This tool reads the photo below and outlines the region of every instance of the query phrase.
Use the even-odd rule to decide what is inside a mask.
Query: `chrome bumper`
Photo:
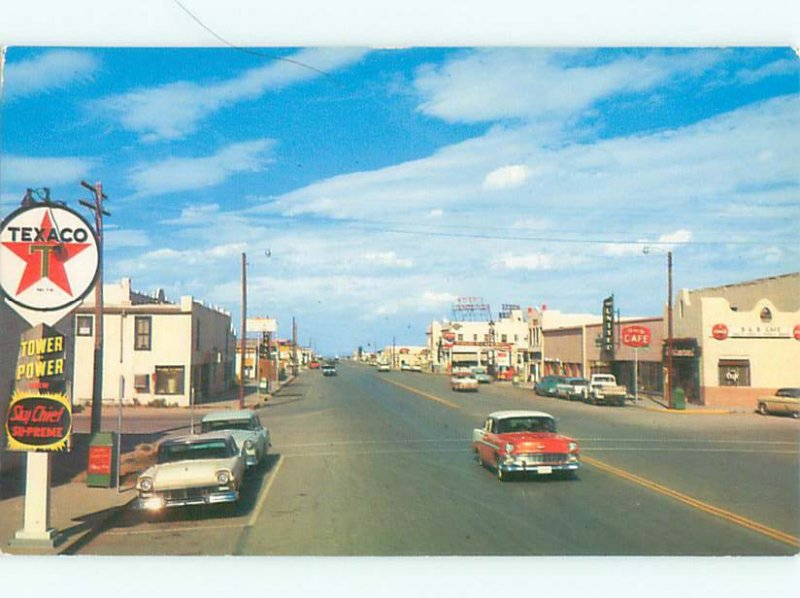
[[[529,473],[533,473],[543,475],[548,475],[555,472],[565,472],[578,471],[580,468],[580,462],[573,462],[548,465],[511,461],[509,462],[501,462],[498,466],[503,472],[512,473],[522,472]]]
[[[151,496],[139,496],[134,504],[134,508],[140,510],[158,510],[164,508],[187,506],[218,504],[236,502],[239,498],[239,492],[234,490],[214,492],[200,496],[188,496],[184,498],[169,498],[159,494],[154,494]]]

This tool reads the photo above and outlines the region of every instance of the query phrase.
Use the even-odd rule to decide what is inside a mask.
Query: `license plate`
[[[551,474],[552,472],[552,467],[550,466],[540,466],[536,468],[538,473],[541,474]]]

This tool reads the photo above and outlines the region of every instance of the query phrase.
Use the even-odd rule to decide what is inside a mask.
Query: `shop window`
[[[463,334],[459,333],[457,336],[457,340],[459,341],[463,341]]]
[[[137,392],[146,393],[150,393],[150,376],[146,374],[138,374],[134,376],[134,388]]]
[[[135,316],[135,350],[151,350],[152,320],[151,316]]]
[[[501,334],[501,341],[502,343],[506,343],[507,341],[507,334]]]
[[[184,384],[185,370],[184,366],[156,366],[155,371],[156,376],[155,387],[155,394],[176,395],[184,394]]]
[[[473,341],[477,341],[478,340],[478,336],[477,334],[473,334]]]
[[[93,336],[93,316],[89,315],[80,315],[76,317],[76,336]]]
[[[720,359],[718,364],[719,378],[719,386],[750,386],[750,367],[749,360],[732,360]]]

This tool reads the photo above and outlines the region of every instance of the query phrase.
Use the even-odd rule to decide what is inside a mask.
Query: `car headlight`
[[[138,488],[142,491],[147,492],[151,491],[153,487],[153,483],[152,478],[148,477],[140,477],[137,484]]]
[[[514,449],[514,445],[511,443],[507,443],[504,448],[507,455],[512,453]]]
[[[225,485],[229,483],[231,478],[230,472],[226,471],[219,471],[216,475],[217,482],[221,485]]]
[[[571,451],[576,451],[578,448],[578,444],[575,442],[570,442],[568,446],[568,450]]]
[[[254,447],[254,444],[252,440],[248,439],[244,441],[243,445],[245,449],[250,450]]]

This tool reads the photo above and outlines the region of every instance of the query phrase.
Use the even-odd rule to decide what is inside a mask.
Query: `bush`
[[[158,399],[153,399],[148,402],[148,406],[152,407],[161,408],[166,408],[167,404],[166,399],[162,398],[156,398]]]

